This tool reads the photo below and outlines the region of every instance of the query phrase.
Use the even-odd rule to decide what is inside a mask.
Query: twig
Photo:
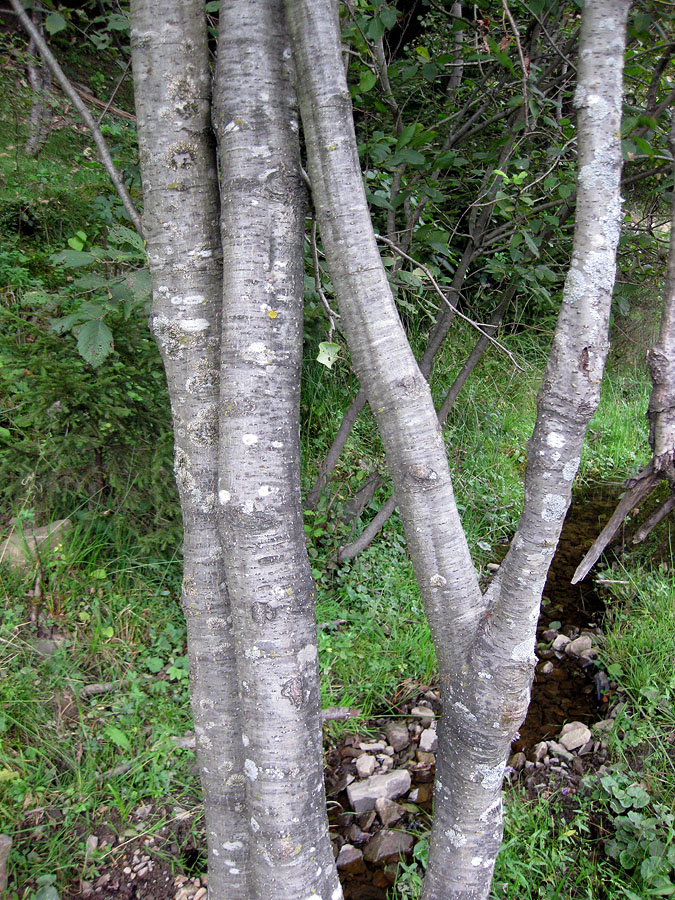
[[[114,99],[126,76],[131,64],[131,58],[130,58],[111,95],[108,101],[104,107],[98,119],[99,126],[111,106]]]
[[[484,330],[486,326],[480,324],[464,314],[448,300],[428,268],[423,264],[409,255],[399,247],[394,242],[383,236],[376,234],[376,239],[391,247],[394,251],[402,255],[403,257],[423,271],[431,283],[436,292],[453,313],[457,315],[475,329],[501,351],[506,354],[514,366],[519,371],[524,371],[508,349]]]
[[[527,89],[528,71],[525,59],[523,52],[517,25],[509,8],[507,0],[502,0],[502,6],[505,14],[511,25],[516,43],[522,70],[524,121],[525,130],[527,131],[529,126],[528,117],[528,93]]]
[[[121,688],[125,683],[124,679],[123,681],[118,681],[102,683],[94,683],[84,686],[79,693],[80,698],[87,697],[104,693]]]
[[[85,123],[90,130],[99,152],[102,163],[112,181],[124,207],[139,235],[143,238],[143,230],[140,216],[133,203],[121,176],[115,166],[102,134],[98,126],[81,98],[66,76],[44,40],[24,10],[19,0],[10,0],[12,6],[23,27],[34,43],[43,59],[62,88],[80,114]]]
[[[329,321],[328,342],[331,343],[335,327],[335,319],[339,318],[339,314],[334,311],[330,306],[324,292],[321,284],[316,235],[317,228],[316,215],[314,214],[312,218],[311,240],[311,244],[314,272],[315,288],[326,311]]]

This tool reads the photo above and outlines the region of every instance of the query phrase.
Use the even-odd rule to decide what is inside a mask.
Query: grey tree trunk
[[[537,424],[529,446],[524,508],[513,544],[491,588],[482,597],[455,506],[445,452],[428,386],[414,359],[398,318],[374,239],[360,173],[347,86],[340,65],[340,35],[335,7],[327,0],[287,0],[312,189],[324,246],[355,368],[380,430],[439,663],[444,709],[440,728],[432,844],[424,891],[424,900],[483,900],[487,898],[502,831],[501,785],[508,749],[527,709],[534,666],[534,644],[542,589],[569,503],[586,426],[596,406],[607,348],[607,329],[621,216],[619,187],[621,165],[620,130],[623,54],[628,0],[590,0],[584,6],[576,103],[579,110],[579,187],[574,252],[553,348],[540,394]]]
[[[251,900],[248,872],[248,824],[244,806],[243,751],[239,724],[238,691],[230,611],[217,526],[217,475],[220,329],[222,293],[222,257],[219,228],[219,195],[215,141],[210,127],[211,93],[203,3],[198,0],[170,0],[162,5],[160,29],[153,0],[131,0],[131,40],[141,165],[145,205],[144,222],[153,289],[151,326],[163,358],[171,398],[175,443],[175,473],[180,495],[184,529],[184,576],[182,601],[187,623],[192,702],[200,775],[204,794],[209,857],[209,889],[212,897],[233,900]]]
[[[222,6],[213,116],[219,143],[222,200],[221,229],[224,258],[218,498],[222,540],[235,636],[252,879],[251,900],[339,900],[342,896],[329,839],[324,784],[314,585],[305,544],[300,488],[299,409],[303,327],[303,252],[306,191],[301,175],[296,98],[283,0],[233,0]],[[230,900],[225,894],[212,896],[212,900]]]

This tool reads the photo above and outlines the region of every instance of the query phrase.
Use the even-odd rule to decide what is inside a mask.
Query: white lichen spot
[[[256,833],[260,830],[260,826],[256,819],[253,817],[251,817],[250,822],[251,827],[254,833]]]
[[[250,743],[250,740],[247,734],[243,733],[242,734],[242,743],[244,747],[248,747]]]
[[[453,707],[457,713],[459,715],[463,718],[472,723],[475,723],[477,720],[476,716],[463,704],[458,701],[453,704]]]
[[[242,502],[242,508],[243,512],[249,515],[253,513],[254,509],[254,502],[249,499]]]
[[[307,644],[298,652],[297,657],[298,662],[302,668],[303,667],[314,663],[317,657],[317,649],[315,645],[311,644]]]
[[[484,823],[488,821],[491,816],[496,812],[501,819],[502,809],[502,799],[500,797],[488,806],[479,817],[479,821]]]
[[[556,450],[555,450],[551,452],[551,458],[554,462],[558,462],[560,460],[561,456],[560,452]],[[548,474],[550,473],[545,473]]]
[[[199,705],[202,710],[210,710],[214,709],[214,701],[210,698],[201,698],[199,701]]]
[[[198,333],[206,330],[211,326],[208,320],[204,318],[196,318],[192,319],[181,320],[180,326],[183,331],[189,333]]]
[[[474,779],[480,779],[481,784],[486,791],[493,792],[499,789],[502,783],[506,762],[504,761],[493,767],[486,765],[478,765],[474,773]],[[500,727],[497,723],[496,727]]]
[[[224,128],[222,133],[224,135],[235,132],[239,130],[239,126],[237,125],[235,121],[230,121]]]
[[[247,433],[247,434],[242,435],[242,439],[243,443],[247,446],[252,446],[258,443],[258,436],[254,434]]]
[[[262,651],[256,646],[251,647],[245,650],[244,654],[247,659],[254,659],[252,660],[259,659],[262,655]]]
[[[263,342],[253,342],[246,348],[242,354],[243,358],[259,366],[269,366],[274,360],[274,352],[267,347]]]
[[[474,867],[480,867],[483,861],[483,858],[479,856],[472,857],[471,864]]]
[[[580,457],[574,457],[566,462],[563,468],[562,473],[564,480],[569,482],[574,479],[580,463]]]
[[[229,874],[235,875],[239,875],[240,874],[240,870],[238,868],[234,867],[233,867],[229,869]]]
[[[447,584],[446,578],[439,574],[435,574],[430,577],[430,584],[435,587],[439,587],[443,586]]]
[[[465,845],[467,841],[466,836],[460,831],[454,828],[450,828],[445,831],[445,835],[448,839],[450,845],[458,849]]]
[[[270,495],[274,490],[271,486],[267,485],[261,485],[258,489],[258,497],[266,497]]]
[[[479,679],[487,681],[492,680],[493,677],[491,673],[485,672],[480,672],[479,671],[478,676]]]
[[[532,660],[534,652],[534,641],[532,638],[528,638],[515,646],[511,654],[511,659],[518,662],[527,662]]]
[[[547,445],[552,448],[561,448],[565,445],[566,441],[562,434],[558,432],[551,432],[547,434],[546,441]]]
[[[553,494],[546,494],[543,499],[543,504],[541,514],[541,518],[546,522],[551,522],[556,521],[564,515],[567,507],[567,503],[565,498],[559,495]]]
[[[273,441],[271,446],[275,449],[279,449],[283,448],[283,443],[279,441]]]
[[[224,490],[219,490],[218,495],[220,504],[224,506],[230,501],[231,495],[229,491],[222,489]]]

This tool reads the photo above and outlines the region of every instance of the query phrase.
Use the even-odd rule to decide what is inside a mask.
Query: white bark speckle
[[[247,434],[242,435],[242,442],[247,446],[252,446],[258,443],[258,436],[254,434]]]
[[[447,579],[439,574],[433,574],[429,580],[431,585],[435,587],[439,587],[443,586],[447,584]]]
[[[254,833],[258,832],[260,830],[260,826],[257,820],[253,817],[251,817],[250,822],[251,827]]]
[[[243,358],[259,366],[269,366],[274,360],[274,352],[267,347],[263,342],[252,342],[242,353]]]
[[[242,743],[244,747],[248,747],[250,743],[250,740],[247,734],[243,733],[242,734]]]
[[[188,319],[180,321],[180,326],[183,331],[189,333],[196,333],[208,330],[210,324],[208,320],[204,318],[195,318],[193,319]]]
[[[279,441],[273,441],[271,446],[275,449],[279,449],[283,448],[283,443]]]
[[[234,841],[230,842],[226,842],[222,844],[222,848],[227,851],[234,851],[238,849],[242,849],[244,845],[241,841]]]
[[[270,495],[274,490],[271,486],[267,485],[261,485],[257,492],[259,497],[265,497]]]
[[[219,490],[218,497],[219,495],[219,501],[221,505],[225,505],[231,500],[231,495],[229,491],[222,489],[224,490]]]
[[[262,651],[256,646],[251,647],[245,650],[244,654],[247,659],[259,659],[262,655]]]
[[[520,662],[527,662],[533,660],[534,650],[534,639],[530,637],[515,646],[511,654],[511,659]]]
[[[472,857],[471,864],[471,865],[475,867],[477,867],[481,865],[483,861],[483,858],[479,856]]]
[[[172,297],[170,302],[173,305],[181,307],[185,307],[202,304],[206,301],[204,295],[198,294],[192,294],[194,295],[176,296]]]
[[[317,657],[317,648],[312,644],[307,644],[297,653],[297,660],[301,667],[304,667],[310,664],[313,664]]]
[[[501,817],[502,811],[502,800],[500,796],[499,798],[489,805],[483,812],[479,817],[479,821],[484,823],[488,821],[490,817],[493,813],[497,812],[498,816]]]
[[[546,439],[547,445],[552,448],[562,448],[565,444],[565,440],[564,436],[560,433],[556,432],[548,432]]]
[[[256,781],[258,776],[258,768],[254,761],[250,759],[246,759],[244,763],[244,770],[247,777],[252,781]]]
[[[454,702],[453,707],[458,714],[459,715],[466,720],[472,723],[476,723],[477,719],[475,715],[463,704],[459,702]]]

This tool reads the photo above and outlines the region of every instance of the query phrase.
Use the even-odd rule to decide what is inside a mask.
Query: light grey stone
[[[416,706],[410,712],[410,716],[415,716],[422,719],[422,724],[427,726],[434,720],[435,716],[434,712],[431,708],[423,706]]]
[[[568,761],[572,761],[575,756],[559,743],[554,741],[548,741],[547,744],[549,753],[559,758]]]
[[[548,745],[546,741],[541,741],[534,745],[529,752],[529,759],[535,763],[541,762],[548,754]]]
[[[372,838],[365,847],[364,856],[366,860],[373,863],[395,862],[412,850],[413,842],[413,837],[405,832],[383,829]]]
[[[584,634],[569,642],[565,647],[564,651],[567,655],[580,657],[585,651],[591,650],[593,643],[591,637],[588,635]]]
[[[372,753],[384,752],[386,745],[385,741],[380,741],[368,743],[362,743],[359,745],[361,750]]]
[[[336,862],[337,868],[343,871],[346,870],[352,874],[365,870],[363,862],[363,854],[361,850],[350,844],[344,844],[340,849]]]
[[[584,724],[580,722],[572,722],[566,724],[561,731],[559,739],[559,743],[569,751],[577,749],[581,747],[593,738],[590,729]]]
[[[606,735],[611,731],[615,724],[613,719],[605,719],[592,724],[592,731],[593,731],[601,735]]]
[[[358,776],[362,779],[368,778],[370,776],[374,773],[376,766],[376,761],[374,757],[368,754],[364,754],[356,759],[356,767]]]
[[[386,735],[388,740],[394,751],[400,751],[409,745],[410,739],[407,726],[404,724],[393,723],[386,728]]]
[[[404,818],[406,811],[401,805],[391,800],[384,798],[377,798],[375,808],[383,825],[386,827],[397,824]]]
[[[554,651],[560,652],[564,652],[567,645],[571,642],[569,637],[563,634],[559,634],[553,642],[551,646]]]
[[[404,794],[410,789],[411,783],[410,772],[406,769],[399,769],[389,773],[373,775],[363,781],[351,783],[347,788],[348,797],[354,811],[360,813],[374,809],[378,798],[394,799]]]
[[[420,736],[419,745],[420,750],[429,753],[436,752],[438,745],[438,740],[436,731],[432,728],[428,728],[423,730]]]

